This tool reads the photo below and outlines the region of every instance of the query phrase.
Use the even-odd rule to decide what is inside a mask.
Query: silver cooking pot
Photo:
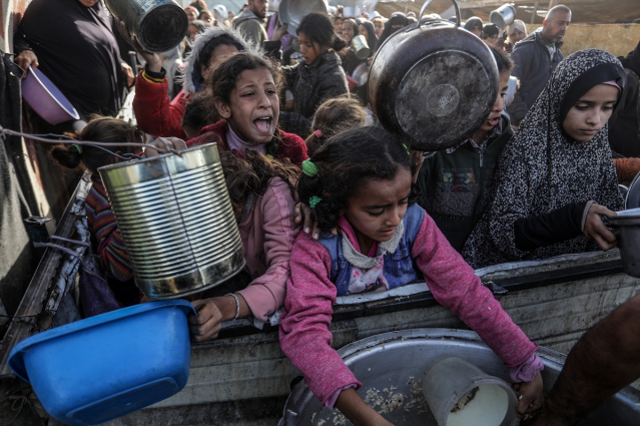
[[[106,6],[114,16],[125,23],[126,27],[132,36],[136,36],[139,43],[145,50],[155,53],[161,53],[173,49],[183,40],[187,32],[189,24],[185,11],[173,0],[105,0]]]
[[[436,151],[454,146],[471,136],[489,116],[498,95],[498,69],[491,50],[481,39],[460,26],[460,12],[456,1],[452,0],[456,9],[457,24],[441,19],[422,18],[431,0],[427,0],[421,9],[421,21],[399,30],[389,37],[378,49],[371,66],[368,89],[373,109],[384,128],[406,138],[413,148],[422,151]]]
[[[425,375],[433,365],[446,358],[453,356],[462,358],[476,366],[488,375],[510,381],[509,370],[501,359],[473,331],[433,328],[406,330],[376,335],[351,343],[337,351],[345,363],[363,385],[357,392],[366,402],[396,426],[438,426],[435,416],[423,396],[422,388]],[[294,387],[286,402],[279,426],[326,425],[352,425],[339,411],[329,410],[314,396],[303,380]],[[584,426],[599,425],[634,426],[640,424],[640,400],[638,391],[628,386],[595,409],[580,425]],[[549,392],[563,367],[565,356],[555,351],[540,346],[537,352],[546,367],[541,371],[545,393]]]
[[[136,284],[145,295],[153,299],[161,299],[179,297],[199,292],[215,286],[239,272],[244,265],[241,239],[230,201],[216,144],[212,143],[184,150],[181,155],[167,154],[138,161],[119,163],[99,168],[99,172],[108,194],[128,255],[133,267]]]

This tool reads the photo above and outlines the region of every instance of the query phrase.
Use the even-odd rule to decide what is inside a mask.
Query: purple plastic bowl
[[[41,72],[37,69],[33,69],[29,66],[29,72],[26,78],[22,82],[22,95],[24,99],[31,107],[39,115],[50,124],[58,124],[67,121],[80,118],[78,113],[73,106],[54,84]]]

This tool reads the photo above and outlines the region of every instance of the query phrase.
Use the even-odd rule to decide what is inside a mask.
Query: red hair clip
[[[321,130],[315,130],[313,133],[316,137],[321,138],[323,137],[323,134]]]

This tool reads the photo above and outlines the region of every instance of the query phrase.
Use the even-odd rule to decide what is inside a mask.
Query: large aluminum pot
[[[498,92],[498,72],[496,62],[490,49],[480,38],[460,27],[458,5],[453,1],[457,10],[458,24],[439,19],[423,18],[420,22],[397,31],[380,46],[372,62],[369,80],[369,95],[374,110],[383,127],[406,138],[415,150],[436,151],[451,147],[470,137],[485,121],[493,108]],[[427,0],[421,11],[422,16],[431,0]]]
[[[141,46],[149,52],[160,53],[173,49],[184,39],[188,29],[188,20],[185,12],[175,1],[169,0],[105,0],[105,4],[113,15],[125,23],[126,27],[132,36],[136,36]]]
[[[473,331],[445,329],[413,329],[376,335],[347,345],[338,351],[349,368],[363,384],[358,394],[395,426],[438,426],[436,421],[423,395],[423,379],[430,368],[443,359],[453,356],[462,358],[475,365],[487,374],[510,382],[509,371],[500,358]],[[352,424],[342,414],[322,406],[321,402],[315,398],[303,380],[295,386],[287,400],[279,426]],[[640,393],[628,386],[598,407],[581,425],[601,425],[634,426],[640,424]],[[549,391],[557,379],[565,359],[563,354],[541,347],[537,352],[545,366],[542,375],[545,394]]]
[[[107,192],[134,271],[136,284],[145,295],[153,299],[173,298],[198,292],[215,286],[239,272],[244,266],[242,243],[227,190],[216,144],[213,143],[184,150],[181,155],[167,154],[134,162],[127,162],[101,167],[99,171]]]
[[[303,17],[314,12],[320,12],[328,14],[329,7],[326,0],[281,0],[278,11],[280,22],[288,25],[287,30],[289,33],[297,37],[297,29]]]

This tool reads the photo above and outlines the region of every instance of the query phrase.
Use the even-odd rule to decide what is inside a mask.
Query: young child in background
[[[306,144],[299,136],[278,130],[277,126],[280,113],[279,98],[278,94],[281,88],[281,74],[276,65],[266,58],[244,51],[231,56],[216,66],[206,83],[212,94],[211,100],[222,119],[216,123],[202,128],[199,135],[187,142],[188,147],[216,141],[220,150],[227,150],[240,154],[248,150],[254,150],[281,161],[287,159],[298,166],[308,157]]]
[[[303,164],[303,171],[298,186],[300,201],[310,206],[323,233],[317,241],[305,233],[298,234],[291,255],[291,277],[287,284],[284,312],[281,317],[280,340],[282,349],[296,367],[303,373],[306,383],[324,406],[338,409],[355,424],[390,425],[374,409],[368,406],[355,390],[362,386],[332,347],[332,336],[329,330],[333,305],[338,295],[387,290],[407,284],[419,279],[414,264],[422,273],[435,299],[475,330],[502,359],[509,368],[518,393],[522,396],[518,408],[519,415],[539,409],[542,403],[542,363],[535,353],[537,348],[512,321],[491,293],[452,247],[423,209],[415,204],[417,189],[412,182],[413,165],[407,147],[394,135],[378,128],[365,127],[341,133],[332,139]],[[339,227],[339,235],[333,235],[328,231],[335,227]]]
[[[325,101],[318,109],[314,115],[311,128],[313,133],[305,140],[307,147],[309,156],[311,156],[330,138],[339,132],[364,126],[367,116],[365,111],[359,100],[343,96]]]
[[[85,206],[88,223],[96,253],[99,257],[101,265],[106,274],[109,284],[116,298],[124,307],[138,303],[140,294],[133,281],[133,271],[105,189],[97,171],[100,167],[118,162],[122,160],[92,145],[75,145],[65,144],[56,146],[51,151],[52,156],[62,165],[69,168],[75,168],[82,165],[91,172],[92,187],[86,198]],[[113,146],[106,149],[117,154],[141,152],[140,148],[118,146],[117,142],[144,142],[144,132],[122,120],[108,117],[101,117],[92,119],[79,135],[78,140],[101,142],[113,142]]]
[[[322,103],[329,99],[338,97],[348,93],[348,86],[345,74],[341,67],[341,60],[336,52],[344,48],[345,44],[341,39],[335,36],[334,28],[329,17],[321,13],[311,13],[303,18],[297,29],[298,38],[300,45],[300,53],[305,57],[303,61],[294,66],[284,68],[287,88],[294,94],[294,107],[293,111],[282,113],[280,124],[283,129],[293,132],[303,137],[307,137],[310,132],[311,118]]]
[[[248,284],[242,282],[227,290],[213,289],[214,293],[205,292],[206,298],[191,302],[198,311],[198,315],[189,317],[190,330],[196,341],[208,340],[217,337],[222,322],[251,315],[261,321],[267,321],[267,317],[283,305],[286,285],[289,275],[289,260],[292,246],[298,230],[293,219],[293,211],[295,204],[295,186],[300,170],[289,162],[285,163],[268,158],[256,151],[248,150],[244,155],[239,156],[227,151],[220,153],[225,179],[243,243],[243,251],[246,262],[245,270],[250,278]]]
[[[460,252],[469,236],[481,218],[490,201],[495,172],[501,152],[514,135],[508,117],[504,116],[505,97],[508,87],[513,63],[509,57],[501,51],[491,48],[498,67],[499,77],[498,94],[491,112],[484,123],[475,131],[471,137],[456,146],[435,153],[425,160],[419,172],[417,183],[422,188],[422,195],[418,202],[429,214],[454,248]]]
[[[196,94],[186,106],[184,112],[181,125],[183,130],[186,135],[187,139],[191,139],[197,136],[203,127],[209,124],[219,121],[219,116],[216,111],[212,111],[210,107],[211,101],[211,96],[208,92],[204,91]]]

